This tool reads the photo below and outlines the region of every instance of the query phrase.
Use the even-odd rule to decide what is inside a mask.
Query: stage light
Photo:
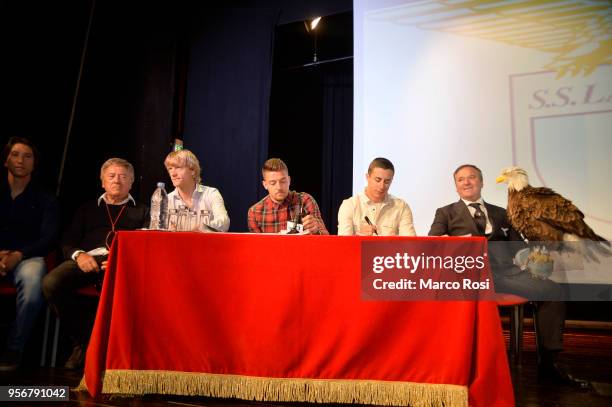
[[[322,18],[323,17],[317,17],[311,20],[305,20],[304,23],[306,29],[308,33],[316,32],[316,29],[320,22]]]
[[[315,30],[321,19],[321,17],[317,17],[311,21],[310,26],[311,30]]]
[[[319,16],[309,21],[309,20],[304,21],[304,24],[308,33],[313,35],[314,42],[313,63],[317,63],[317,28],[322,18],[322,17]]]

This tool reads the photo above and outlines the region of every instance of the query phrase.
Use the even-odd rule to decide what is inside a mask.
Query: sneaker
[[[21,352],[12,350],[6,350],[0,358],[0,371],[7,372],[17,370],[21,363]]]
[[[82,369],[84,365],[85,355],[85,350],[83,345],[78,344],[74,346],[72,353],[68,359],[65,363],[64,368],[74,370]]]

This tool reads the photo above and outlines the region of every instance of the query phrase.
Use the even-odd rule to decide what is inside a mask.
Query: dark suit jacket
[[[456,236],[461,236],[470,234],[473,236],[479,236],[478,230],[473,218],[464,202],[460,199],[459,201],[438,209],[436,211],[435,217],[428,234],[430,236],[439,236],[443,235]],[[507,218],[506,209],[484,202],[486,209],[488,219],[492,226],[492,232],[488,237],[488,241],[513,241],[522,242],[520,236],[511,226]],[[491,265],[496,273],[511,274],[515,274],[520,272],[520,268],[513,266],[512,259],[513,255],[520,247],[516,245],[511,246],[498,244],[489,244],[489,249]]]
[[[479,236],[478,230],[473,218],[464,202],[460,199],[459,201],[438,209],[436,211],[435,217],[429,232],[428,236],[439,236],[443,235],[456,236],[468,235]],[[496,241],[521,240],[519,235],[512,229],[506,215],[506,209],[484,202],[486,208],[488,219],[492,226],[492,232],[488,237],[489,240]]]

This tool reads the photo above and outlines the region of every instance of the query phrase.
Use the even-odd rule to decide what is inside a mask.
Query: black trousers
[[[525,297],[531,300],[543,300],[541,301],[535,301],[536,308],[535,309],[537,326],[536,327],[536,333],[540,350],[553,352],[563,350],[563,331],[566,313],[566,303],[558,300],[564,298],[564,294],[562,288],[556,283],[550,280],[541,280],[531,277],[528,272],[521,272],[513,275],[498,275],[494,274],[495,288],[497,292],[509,293]]]
[[[80,270],[76,262],[72,260],[67,260],[51,271],[43,278],[42,285],[43,295],[49,303],[55,310],[61,322],[61,326],[72,340],[74,345],[84,345],[88,343],[92,328],[96,312],[83,306],[82,300],[77,293],[78,289],[86,286],[95,284],[99,281],[100,275],[96,272],[86,273]]]

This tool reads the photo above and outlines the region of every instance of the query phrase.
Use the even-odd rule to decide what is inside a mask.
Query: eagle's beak
[[[506,177],[503,175],[501,175],[496,178],[496,183],[501,183],[506,181]]]

